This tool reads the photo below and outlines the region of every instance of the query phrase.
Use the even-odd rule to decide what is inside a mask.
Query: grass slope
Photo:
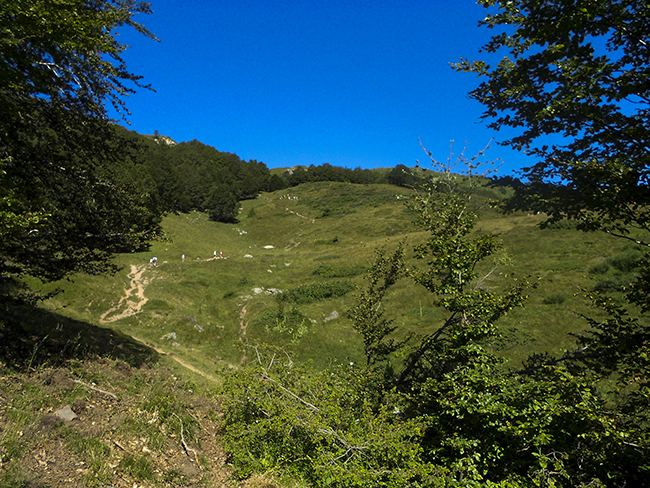
[[[73,280],[42,287],[45,292],[58,287],[63,291],[36,307],[13,308],[0,322],[0,343],[11,346],[0,349],[0,486],[226,486],[229,472],[218,443],[219,405],[214,393],[222,368],[234,368],[247,360],[245,342],[259,340],[285,345],[299,359],[321,367],[332,361],[363,361],[362,344],[344,314],[355,302],[351,286],[364,286],[363,274],[377,248],[392,248],[403,238],[410,247],[428,237],[412,225],[412,217],[396,196],[407,191],[393,186],[313,183],[243,202],[238,225],[211,222],[200,212],[168,216],[163,223],[168,239],[153,243],[150,252],[119,255],[115,259],[123,269],[114,276],[76,275]],[[483,267],[486,274],[497,266],[482,286],[498,288],[512,275],[536,277],[540,283],[525,306],[510,313],[502,323],[503,339],[495,346],[517,363],[532,352],[556,351],[572,346],[571,333],[586,327],[579,314],[595,314],[577,294],[581,286],[611,287],[626,280],[637,257],[624,243],[599,234],[585,234],[566,229],[541,230],[536,226],[542,216],[520,215],[501,216],[486,208],[475,232],[498,233],[506,249]],[[443,318],[426,293],[404,280],[393,288],[382,305],[402,331],[433,331]],[[80,417],[70,422],[59,419],[54,413],[67,404]],[[277,486],[268,478],[247,481],[245,486]],[[159,258],[156,268],[148,264],[152,256]],[[280,302],[278,296],[293,297]]]
[[[194,213],[168,216],[163,224],[169,240],[154,243],[149,253],[117,256],[118,263],[125,267],[116,277],[80,276],[62,286],[66,291],[43,304],[50,310],[98,325],[102,315],[121,300],[132,281],[128,276],[131,266],[144,267],[145,296],[147,300],[138,313],[104,325],[137,337],[177,355],[206,372],[237,366],[246,356],[239,345],[248,340],[264,340],[288,346],[301,359],[313,361],[318,368],[335,359],[341,361],[363,361],[361,344],[344,313],[354,304],[354,291],[323,300],[299,303],[281,302],[272,291],[281,290],[286,295],[316,295],[324,290],[341,294],[347,286],[363,286],[363,270],[379,247],[393,247],[404,238],[410,246],[427,238],[412,223],[412,217],[396,196],[408,193],[403,189],[388,185],[361,185],[321,182],[261,195],[258,199],[243,202],[238,225],[209,222],[206,214]],[[485,273],[497,265],[484,286],[500,287],[509,275],[529,275],[540,281],[526,307],[512,312],[503,323],[504,337],[499,347],[515,360],[521,360],[532,352],[555,351],[571,346],[572,340],[568,333],[582,330],[585,325],[579,314],[592,313],[583,299],[575,295],[581,287],[595,283],[589,270],[626,251],[623,243],[599,234],[585,234],[570,230],[539,230],[541,216],[521,215],[502,216],[486,208],[476,231],[498,233],[506,248],[492,263],[485,263]],[[385,302],[387,312],[403,330],[433,331],[442,317],[425,292],[406,282],[396,285]],[[149,267],[149,258],[156,255],[158,267]],[[213,259],[215,253],[223,253],[224,259]]]

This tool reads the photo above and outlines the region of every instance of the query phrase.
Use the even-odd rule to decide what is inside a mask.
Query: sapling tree
[[[478,218],[473,186],[487,181],[476,173],[481,169],[484,150],[470,159],[461,154],[456,161],[438,162],[432,158],[433,176],[423,180],[406,203],[415,217],[415,225],[427,232],[428,236],[425,242],[411,249],[416,261],[409,266],[405,265],[405,253],[403,244],[391,255],[379,251],[369,274],[368,288],[359,295],[359,303],[350,313],[355,328],[363,338],[369,363],[387,362],[395,375],[393,382],[403,388],[419,383],[423,378],[436,377],[449,371],[467,359],[470,350],[479,351],[481,345],[498,334],[497,321],[513,308],[522,304],[527,297],[526,291],[530,286],[527,279],[514,280],[512,285],[499,292],[489,291],[485,285],[494,268],[483,266],[502,248],[498,238],[490,234],[480,235],[472,232]],[[398,342],[390,335],[396,329],[378,308],[390,286],[403,277],[429,291],[433,306],[444,312],[444,319],[427,334],[414,332]],[[455,174],[451,171],[457,164],[467,169],[465,175]],[[395,362],[395,353],[399,352],[401,359]],[[480,275],[479,267],[486,272]]]

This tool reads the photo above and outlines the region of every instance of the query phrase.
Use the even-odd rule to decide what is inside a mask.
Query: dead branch
[[[103,390],[94,386],[75,379],[73,382],[81,385],[91,390],[110,396],[116,400],[118,400],[118,397],[114,394],[105,390]]]

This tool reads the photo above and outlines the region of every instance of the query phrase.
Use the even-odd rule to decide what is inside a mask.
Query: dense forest
[[[260,192],[277,190],[296,186],[302,183],[325,181],[347,182],[357,184],[391,183],[400,186],[411,187],[415,182],[415,178],[407,167],[401,164],[381,172],[360,168],[352,169],[325,164],[293,167],[280,174],[271,172],[264,163],[253,160],[244,162],[235,154],[219,151],[198,141],[176,143],[168,137],[158,135],[144,136],[115,125],[116,132],[127,141],[125,147],[129,147],[129,156],[132,161],[139,162],[141,168],[145,169],[145,174],[133,173],[133,178],[145,178],[142,182],[157,206],[164,212],[186,212],[193,210],[206,211],[212,220],[231,223],[236,221],[240,201],[255,198]]]
[[[324,181],[345,182],[359,184],[388,183],[409,187],[415,183],[414,177],[406,166],[399,165],[382,172],[358,168],[352,169],[325,164],[320,166],[300,166],[286,170],[280,174],[271,172],[264,163],[253,160],[244,162],[235,154],[219,151],[196,140],[177,144],[169,138],[158,135],[146,136],[115,126],[116,132],[127,141],[129,158],[145,169],[145,174],[133,174],[133,178],[145,178],[142,182],[159,208],[164,212],[185,212],[196,210],[207,212],[212,220],[223,222],[236,222],[239,201],[254,198],[261,192],[277,190],[296,186],[302,183]]]

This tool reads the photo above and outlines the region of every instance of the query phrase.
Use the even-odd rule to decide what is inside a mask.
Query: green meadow
[[[246,342],[263,341],[283,346],[298,359],[322,367],[333,361],[364,362],[362,344],[345,313],[355,304],[355,290],[364,286],[364,274],[378,248],[392,249],[404,239],[408,250],[428,237],[417,227],[403,201],[409,190],[391,185],[358,185],[320,181],[242,201],[237,224],[210,222],[205,213],[169,215],[163,220],[164,240],[153,242],[148,252],[117,255],[116,262],[122,269],[114,276],[75,275],[71,280],[43,287],[44,291],[57,287],[62,291],[40,305],[47,310],[137,338],[179,358],[210,375],[225,367],[236,367],[247,358]],[[596,315],[579,293],[584,286],[606,286],[625,279],[626,264],[636,259],[623,242],[597,233],[583,233],[570,229],[539,229],[543,215],[500,215],[485,203],[501,193],[484,187],[477,198],[480,216],[476,233],[496,233],[505,247],[490,263],[484,263],[482,286],[497,289],[513,276],[528,277],[537,284],[525,306],[512,311],[501,324],[502,337],[489,346],[510,358],[515,364],[534,352],[556,352],[572,347],[572,333],[586,328],[581,314]],[[392,289],[382,305],[400,333],[432,331],[443,318],[425,291],[405,279]],[[411,257],[408,266],[423,265]],[[158,266],[149,265],[155,255]]]

